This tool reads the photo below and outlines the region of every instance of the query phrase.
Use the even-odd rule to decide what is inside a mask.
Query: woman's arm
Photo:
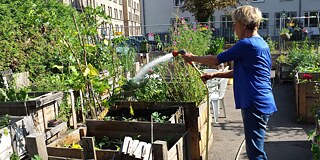
[[[201,79],[205,82],[210,79],[215,78],[233,78],[233,70],[228,70],[230,71],[221,72],[205,73],[201,75]]]
[[[201,63],[207,65],[217,65],[215,66],[219,65],[219,63],[217,57],[217,56],[212,55],[200,56],[196,56],[191,53],[187,53],[187,54],[182,55],[185,61],[188,63],[193,62],[191,61]]]

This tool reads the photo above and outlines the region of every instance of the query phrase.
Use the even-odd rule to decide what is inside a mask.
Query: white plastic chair
[[[209,104],[212,109],[213,116],[215,124],[216,123],[218,123],[218,118],[219,106],[218,102],[219,104],[218,98],[219,100],[219,88],[220,78],[214,78],[207,81],[207,85],[209,93]],[[220,70],[214,69],[204,69],[203,72],[206,73],[210,73],[217,72]]]

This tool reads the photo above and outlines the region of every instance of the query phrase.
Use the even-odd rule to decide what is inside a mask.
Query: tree
[[[214,12],[217,9],[221,9],[226,8],[231,6],[234,7],[238,4],[239,4],[239,0],[184,0],[184,2],[182,6],[182,11],[188,11],[192,13],[199,22],[207,22],[210,17]]]

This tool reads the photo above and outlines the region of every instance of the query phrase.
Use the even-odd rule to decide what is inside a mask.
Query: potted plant
[[[293,33],[289,33],[291,32],[286,28],[283,28],[282,30],[281,28],[280,35],[284,40],[289,40],[291,38],[292,34]]]

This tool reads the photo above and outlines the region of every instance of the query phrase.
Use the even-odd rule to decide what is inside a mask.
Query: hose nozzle
[[[178,56],[179,54],[183,55],[187,53],[186,50],[182,49],[183,50],[177,50],[179,51],[175,50],[172,52],[172,53],[174,57]]]

